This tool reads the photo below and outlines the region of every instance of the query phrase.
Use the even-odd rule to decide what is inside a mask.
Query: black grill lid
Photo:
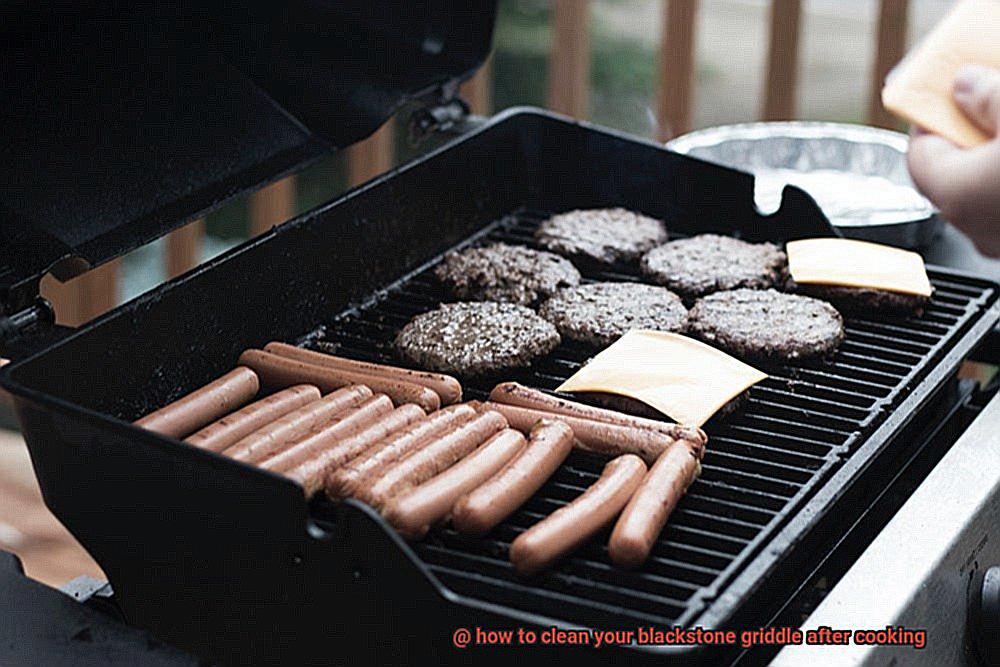
[[[233,196],[249,191],[299,168],[328,151],[347,146],[371,134],[403,104],[471,74],[487,56],[497,0],[300,0],[278,3],[133,3],[126,6],[76,1],[4,2],[0,8],[0,80],[4,81],[0,118],[0,171],[0,314],[16,312],[35,300],[39,278],[50,269],[63,280],[112,259],[210,211]]]

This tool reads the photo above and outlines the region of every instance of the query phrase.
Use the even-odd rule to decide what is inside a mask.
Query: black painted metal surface
[[[576,453],[532,500],[484,539],[469,538],[445,527],[413,548],[445,585],[470,596],[506,604],[547,617],[562,626],[616,627],[694,625],[710,601],[726,591],[726,585],[767,545],[770,538],[845,459],[850,458],[955,339],[995,298],[995,288],[987,282],[932,270],[935,298],[922,316],[901,318],[847,318],[845,341],[831,360],[767,367],[770,377],[755,387],[737,411],[704,427],[710,438],[702,472],[674,513],[645,567],[625,573],[609,563],[605,533],[561,565],[528,583],[517,578],[506,557],[510,542],[525,529],[578,495],[599,476],[604,460]],[[305,338],[307,344],[320,340],[348,357],[392,363],[392,341],[400,328],[413,316],[455,299],[436,281],[430,268],[393,287],[378,301],[343,316]],[[512,380],[551,391],[583,365],[593,352],[572,343],[566,343],[530,368],[511,372],[499,378],[463,383],[467,398],[485,399],[497,379]],[[533,231],[547,213],[520,209],[487,229],[474,242],[503,242],[534,246]],[[583,271],[585,281],[641,281],[636,268],[623,265],[609,270]]]
[[[161,643],[147,633],[129,627],[99,612],[84,606],[66,595],[26,577],[16,556],[0,550],[0,664],[13,666],[78,667],[174,667],[204,665],[203,661]]]
[[[256,189],[335,148],[347,147],[372,133],[408,101],[470,75],[489,53],[496,1],[413,0],[298,0],[280,3],[47,1],[26,3],[18,0],[0,7],[0,124],[4,134],[0,153],[0,315],[26,308],[37,294],[37,279],[51,268],[61,280],[112,259],[214,209],[232,197]]]
[[[539,212],[621,204],[665,219],[678,235],[710,230],[778,241],[829,232],[814,202],[798,190],[787,188],[781,210],[767,218],[756,213],[750,176],[667,152],[661,146],[531,110],[501,113],[486,126],[134,300],[55,344],[0,370],[0,383],[12,393],[46,502],[108,573],[127,620],[198,654],[232,661],[321,660],[341,651],[394,662],[415,657],[459,658],[449,647],[453,627],[572,621],[596,625],[688,621],[719,627],[735,621],[752,622],[759,593],[779,591],[795,576],[796,544],[828,514],[851,511],[865,500],[852,492],[892,468],[896,439],[998,319],[995,283],[954,272],[932,269],[939,296],[922,319],[851,319],[847,341],[833,363],[778,368],[736,415],[709,427],[712,439],[704,473],[663,535],[652,563],[631,574],[609,567],[599,542],[539,580],[513,581],[504,559],[505,544],[520,530],[579,491],[597,470],[593,462],[576,456],[535,500],[485,540],[467,541],[445,531],[411,548],[362,504],[307,506],[297,486],[282,478],[134,427],[128,422],[229,370],[241,351],[274,340],[293,340],[340,333],[356,355],[384,359],[385,343],[406,320],[444,296],[422,274],[445,250],[488,233],[526,241]],[[567,345],[522,379],[547,389],[578,365],[585,356]],[[473,397],[488,387],[470,385]]]

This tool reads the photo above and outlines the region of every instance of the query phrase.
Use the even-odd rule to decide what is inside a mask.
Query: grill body
[[[832,363],[778,367],[735,414],[708,427],[710,442],[703,472],[661,538],[651,563],[635,574],[613,570],[598,542],[538,579],[519,582],[506,567],[505,545],[528,525],[578,493],[595,476],[599,462],[576,454],[529,504],[487,538],[471,541],[440,529],[421,545],[407,545],[364,505],[307,503],[289,481],[134,427],[128,422],[230,369],[241,351],[274,340],[327,341],[360,358],[386,360],[392,335],[409,317],[446,299],[426,273],[442,253],[458,245],[495,239],[527,242],[542,212],[618,204],[664,218],[679,235],[711,231],[773,241],[831,233],[813,201],[790,187],[777,214],[763,218],[754,209],[750,176],[668,152],[657,145],[535,111],[517,110],[496,116],[488,125],[163,285],[2,372],[3,385],[12,392],[46,502],[106,570],[128,620],[201,655],[230,662],[318,661],[359,649],[385,660],[413,659],[416,651],[461,658],[449,648],[454,627],[697,625],[720,627],[755,620],[754,603],[794,585],[794,560],[813,557],[795,548],[832,513],[849,512],[892,466],[902,433],[998,320],[995,283],[933,268],[936,299],[923,317],[904,320],[850,319],[845,343]],[[585,352],[565,345],[543,363],[514,379],[550,389],[587,359]],[[641,655],[667,653],[690,658],[691,649],[645,648]],[[623,269],[586,278],[636,280]],[[482,397],[491,383],[466,384],[470,398]]]

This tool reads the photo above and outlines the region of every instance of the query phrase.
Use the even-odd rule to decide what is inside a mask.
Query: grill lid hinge
[[[28,330],[37,326],[52,326],[55,321],[55,314],[50,302],[39,295],[34,304],[22,310],[6,315],[0,315],[0,343],[6,343],[17,340]]]
[[[452,134],[463,134],[479,126],[484,120],[481,116],[470,115],[470,105],[459,96],[459,81],[453,80],[441,86],[433,93],[424,98],[424,104],[412,113],[409,120],[409,140],[412,145],[418,145],[437,132]]]

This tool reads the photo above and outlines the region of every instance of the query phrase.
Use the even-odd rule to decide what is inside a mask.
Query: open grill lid
[[[9,315],[30,306],[38,295],[38,281],[48,270],[65,280],[147,243],[243,194],[297,169],[329,151],[348,146],[371,134],[407,101],[454,89],[456,82],[470,75],[488,55],[497,0],[297,0],[287,3],[134,3],[127,5],[57,0],[48,2],[4,2],[0,24],[0,73],[6,98],[0,106],[0,168],[6,176],[0,182],[0,315]]]

